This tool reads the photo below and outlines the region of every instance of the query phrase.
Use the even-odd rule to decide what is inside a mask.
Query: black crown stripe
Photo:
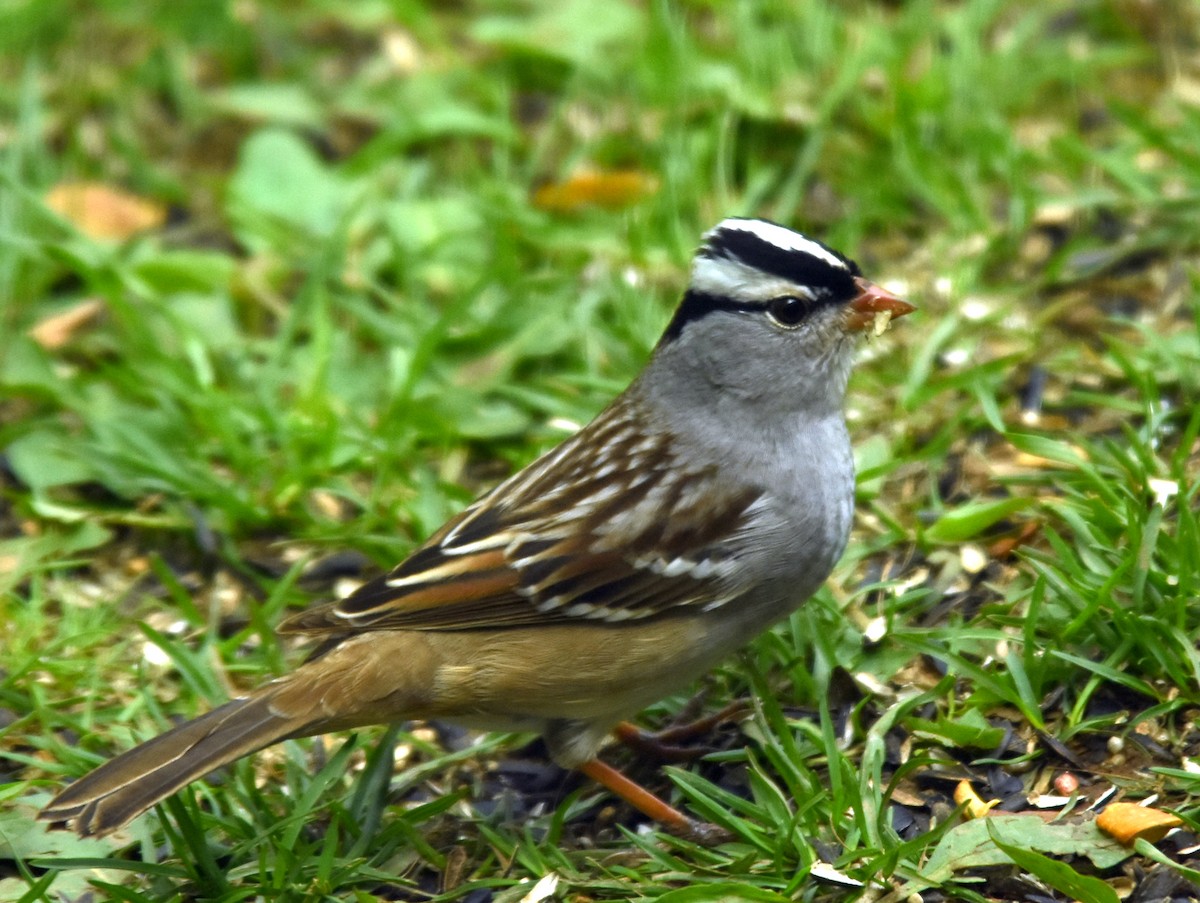
[[[853,278],[861,274],[857,264],[837,252],[818,242],[814,242],[844,264],[844,268],[832,265],[827,261],[802,250],[782,248],[753,232],[730,227],[719,229],[711,235],[701,253],[711,257],[735,258],[748,266],[813,289],[819,295],[822,289],[828,290],[835,298],[849,300],[855,293]]]

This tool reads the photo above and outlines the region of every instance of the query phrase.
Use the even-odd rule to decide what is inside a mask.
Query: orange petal
[[[1164,811],[1131,803],[1118,802],[1108,805],[1095,821],[1098,827],[1124,845],[1131,846],[1139,838],[1143,838],[1152,843],[1159,841],[1173,828],[1182,824],[1181,818]]]

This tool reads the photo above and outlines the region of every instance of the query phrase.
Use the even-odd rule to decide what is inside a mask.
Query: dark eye
[[[810,310],[810,302],[803,298],[795,296],[782,296],[773,299],[768,303],[767,308],[768,315],[780,326],[786,328],[794,328],[800,325],[807,316]]]

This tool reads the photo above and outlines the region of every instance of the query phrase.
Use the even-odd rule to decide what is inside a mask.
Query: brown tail
[[[229,702],[210,712],[181,725],[110,760],[63,790],[41,811],[39,818],[60,823],[73,820],[73,829],[82,836],[102,835],[117,829],[190,782],[226,764],[286,738],[307,735],[311,720],[283,715],[271,704],[278,687],[269,685],[250,695]]]
[[[325,732],[444,713],[446,709],[433,707],[434,687],[430,676],[438,674],[441,658],[426,632],[395,631],[363,634],[329,645],[320,657],[309,660],[297,670],[114,758],[66,788],[39,814],[42,819],[58,822],[73,821],[73,829],[83,836],[98,835],[115,830],[177,790],[217,768],[281,740]]]

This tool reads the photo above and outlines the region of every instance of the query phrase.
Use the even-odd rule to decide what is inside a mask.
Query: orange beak
[[[899,318],[917,310],[915,306],[904,301],[875,284],[861,277],[856,277],[855,282],[860,292],[850,303],[844,320],[845,328],[848,332],[863,331],[871,327],[876,323],[878,315],[883,314],[889,319]]]

